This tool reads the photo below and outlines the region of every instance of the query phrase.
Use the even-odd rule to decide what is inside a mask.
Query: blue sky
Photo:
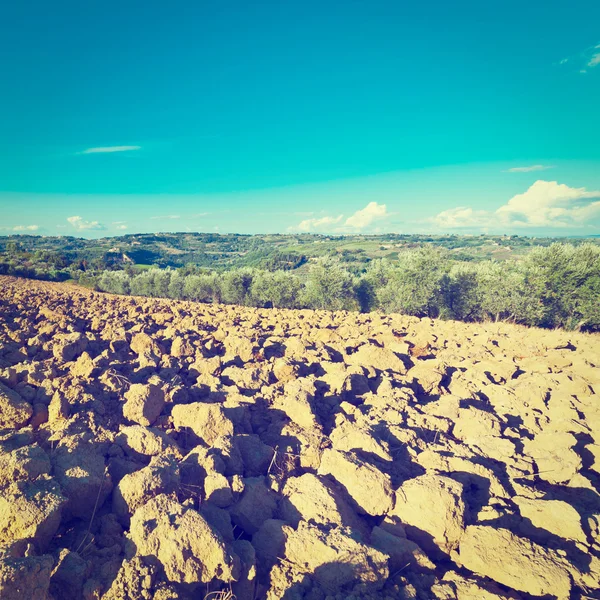
[[[580,235],[600,233],[600,4],[597,0],[470,1],[409,3],[377,0],[240,2],[34,1],[23,0],[0,7],[0,196],[0,234],[21,232],[92,237],[151,231],[289,232],[481,232]]]

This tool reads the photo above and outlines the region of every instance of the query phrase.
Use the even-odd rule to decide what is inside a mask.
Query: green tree
[[[259,271],[254,274],[250,292],[252,302],[259,306],[270,306],[276,308],[299,308],[302,285],[298,277],[287,272],[280,270],[275,272],[263,271]]]
[[[442,279],[448,268],[448,264],[445,254],[439,249],[429,245],[422,248],[406,251],[400,255],[398,263],[386,276],[388,282],[376,291],[379,304],[386,312],[396,312],[423,317],[438,317],[443,303],[442,292]]]
[[[246,268],[242,268],[224,272],[222,279],[222,295],[224,303],[244,305],[248,304],[251,297],[250,292],[254,275],[254,270]]]
[[[355,310],[359,309],[354,287],[354,281],[351,275],[335,261],[329,257],[312,266],[311,266],[305,286],[302,303],[309,307],[317,309],[340,310]]]

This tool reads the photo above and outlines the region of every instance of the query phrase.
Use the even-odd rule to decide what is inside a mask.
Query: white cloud
[[[297,227],[290,228],[291,230],[295,229],[302,232],[308,232],[312,231],[316,229],[322,229],[328,226],[333,225],[340,223],[343,218],[342,213],[337,217],[333,217],[327,216],[318,218],[306,219],[300,222]]]
[[[79,153],[82,154],[87,154],[108,153],[112,153],[133,151],[140,150],[142,146],[132,145],[125,145],[121,146],[95,147],[89,148]]]
[[[500,207],[495,214],[504,221],[514,225],[521,226],[548,227],[546,226],[561,227],[582,224],[584,220],[600,213],[600,201],[590,203],[585,200],[600,198],[600,191],[588,191],[584,188],[573,188],[555,181],[537,180],[524,194],[518,194],[511,198],[506,205]]]
[[[433,222],[442,228],[476,228],[488,226],[490,219],[490,212],[483,210],[475,210],[470,207],[461,206],[450,209],[441,212],[433,218]]]
[[[28,225],[26,226],[22,225],[18,225],[13,227],[12,226],[12,231],[36,231],[39,229],[39,225]]]
[[[182,217],[179,215],[164,215],[160,216],[155,216],[151,217],[150,216],[151,220],[156,220],[175,219],[179,219]]]
[[[384,204],[379,204],[376,202],[371,202],[364,208],[357,211],[345,220],[345,225],[357,229],[364,229],[370,226],[374,222],[385,218],[389,216],[387,212],[387,206]]]
[[[587,64],[588,67],[595,67],[599,65],[600,65],[600,52],[595,52],[590,58],[590,59]]]
[[[551,165],[531,165],[533,166],[517,167],[511,168],[506,170],[505,172],[515,173],[516,172],[526,172],[524,173],[530,172],[546,170],[551,169],[556,167]]]
[[[554,228],[579,227],[600,216],[600,191],[588,191],[584,188],[575,188],[553,181],[538,180],[523,193],[515,195],[505,204],[495,211],[475,210],[469,207],[458,207],[444,211],[433,217],[432,221],[442,228],[488,228],[496,226],[529,227],[550,227]]]
[[[88,221],[84,220],[81,216],[72,216],[67,218],[67,220],[72,226],[81,231],[86,230],[104,230],[105,226],[97,221]]]

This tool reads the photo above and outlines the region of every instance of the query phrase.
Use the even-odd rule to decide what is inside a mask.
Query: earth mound
[[[0,598],[40,600],[156,600],[212,598],[312,600],[357,599],[487,600],[600,598],[600,339],[595,335],[530,329],[504,323],[473,325],[391,315],[247,308],[106,295],[70,286],[0,277]]]

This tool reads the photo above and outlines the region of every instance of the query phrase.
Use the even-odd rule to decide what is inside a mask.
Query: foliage
[[[72,279],[87,287],[112,293],[281,308],[303,308],[395,312],[422,317],[440,317],[465,321],[504,320],[535,326],[600,331],[600,244],[593,242],[561,243],[510,237],[496,238],[496,246],[502,248],[531,246],[520,260],[481,260],[468,253],[472,260],[456,260],[487,237],[437,236],[426,244],[427,236],[421,236],[416,244],[411,236],[381,235],[372,244],[373,252],[397,254],[398,259],[374,258],[343,236],[320,238],[324,244],[309,254],[285,249],[273,251],[273,245],[290,243],[287,236],[220,236],[216,234],[191,234],[196,252],[205,257],[220,254],[209,249],[216,247],[236,255],[244,266],[231,266],[225,271],[207,268],[201,264],[186,263],[179,268],[134,264],[126,253],[114,248],[85,250],[87,241],[67,238],[47,238],[46,247],[38,247],[34,236],[0,239],[0,274],[58,281]],[[123,237],[132,244],[142,238],[146,244],[170,244],[184,253],[190,240],[167,234]],[[301,247],[314,243],[315,236],[305,234],[295,237]],[[332,254],[325,246],[325,242],[348,245]],[[156,246],[154,250],[160,265],[170,263]],[[406,246],[391,253],[387,251],[401,239]]]

